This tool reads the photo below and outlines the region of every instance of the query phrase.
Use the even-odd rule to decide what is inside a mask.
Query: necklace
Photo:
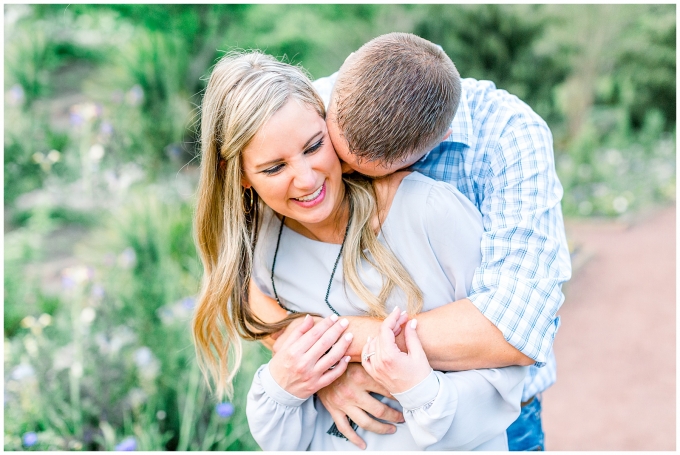
[[[333,279],[335,273],[343,250],[349,228],[351,223],[352,214],[351,207],[346,229],[340,249],[332,270],[325,297],[325,302],[332,312],[338,316],[341,316],[333,307],[328,300]],[[278,235],[272,267],[271,278],[272,287],[276,301],[280,307],[292,313],[299,313],[299,312],[288,308],[282,304],[278,296],[275,285],[274,278],[276,261],[285,219],[283,216]]]

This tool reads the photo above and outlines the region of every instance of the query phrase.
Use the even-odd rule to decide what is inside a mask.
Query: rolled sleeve
[[[552,157],[552,135],[543,121],[532,122],[521,116],[508,123],[499,140],[488,170],[489,176],[483,189],[485,197],[481,208],[485,231],[482,240],[482,263],[475,274],[469,299],[502,332],[509,343],[542,366],[548,359],[559,323],[556,314],[564,299],[560,286],[571,277],[571,268],[560,204],[563,191],[556,174]]]

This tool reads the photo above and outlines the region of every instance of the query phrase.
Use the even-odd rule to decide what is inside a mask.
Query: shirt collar
[[[465,88],[461,86],[461,95],[458,107],[455,115],[451,123],[450,127],[452,131],[448,138],[443,142],[451,142],[460,143],[470,148],[471,140],[473,135],[472,126],[472,121]],[[432,151],[428,151],[419,161],[425,160]]]
[[[451,124],[452,133],[447,139],[447,141],[461,143],[469,147],[470,145],[473,134],[472,127],[472,122],[466,91],[464,87],[461,88],[461,96],[458,108]]]

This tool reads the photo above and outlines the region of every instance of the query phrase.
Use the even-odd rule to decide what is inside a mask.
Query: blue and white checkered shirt
[[[552,385],[556,378],[556,365],[552,345],[560,321],[556,314],[564,299],[560,286],[571,277],[571,266],[560,203],[564,191],[555,171],[551,132],[545,122],[517,97],[495,87],[492,82],[463,79],[460,104],[451,125],[452,134],[411,167],[432,178],[453,184],[477,206],[483,216],[482,263],[475,273],[469,299],[493,323],[499,328],[508,342],[536,362],[525,382],[523,400],[527,400]],[[327,106],[337,74],[317,80],[314,84]]]

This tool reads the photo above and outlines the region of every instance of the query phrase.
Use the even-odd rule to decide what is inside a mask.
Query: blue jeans
[[[544,435],[541,422],[541,402],[542,398],[539,393],[531,402],[521,408],[521,413],[517,420],[511,424],[507,431],[509,447],[510,451],[545,451],[544,439]]]

